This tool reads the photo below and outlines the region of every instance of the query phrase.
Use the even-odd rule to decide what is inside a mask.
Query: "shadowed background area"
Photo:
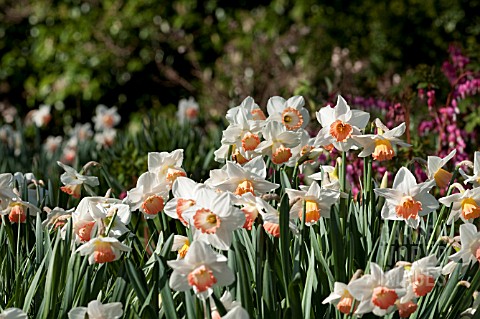
[[[51,104],[60,111],[66,107],[65,121],[88,120],[98,103],[118,106],[122,114],[174,104],[182,97],[195,96],[211,115],[222,115],[224,109],[250,95],[263,105],[270,96],[305,92],[314,97],[325,97],[332,87],[348,94],[384,94],[391,84],[393,76],[419,64],[433,64],[446,58],[448,45],[454,41],[465,48],[475,48],[480,31],[479,1],[453,0],[396,0],[387,2],[369,1],[332,1],[323,4],[313,0],[290,1],[203,1],[187,0],[173,1],[133,0],[81,1],[77,0],[51,1],[4,0],[0,6],[0,100],[2,109],[12,105],[24,113],[42,103]]]

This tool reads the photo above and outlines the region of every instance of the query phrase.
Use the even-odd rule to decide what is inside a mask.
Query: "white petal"
[[[85,307],[77,307],[72,309],[71,309],[68,314],[68,318],[71,319],[85,319],[87,312],[87,308]]]
[[[282,113],[285,108],[285,104],[286,100],[283,98],[278,96],[274,96],[269,99],[267,103],[267,109],[268,115],[272,115],[276,113]]]
[[[348,121],[351,125],[363,130],[368,123],[370,116],[370,114],[366,112],[358,110],[352,110],[352,115],[350,120]]]
[[[395,176],[393,184],[393,188],[398,190],[402,192],[404,194],[410,194],[410,191],[412,187],[417,185],[414,175],[405,167],[402,167]]]

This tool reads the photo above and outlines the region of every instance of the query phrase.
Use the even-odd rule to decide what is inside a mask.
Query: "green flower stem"
[[[394,240],[398,221],[395,220],[394,222],[391,230],[390,233],[389,241],[388,241],[384,256],[383,263],[383,268],[385,268],[388,258],[393,241]]]
[[[342,152],[342,161],[340,169],[340,190],[343,192],[347,191],[346,190],[346,152]]]
[[[347,198],[342,198],[341,196],[339,206],[339,210],[340,222],[341,224],[339,228],[341,232],[341,235],[344,236],[346,231],[347,217],[348,213],[347,212]],[[342,192],[346,192],[346,152],[342,152],[342,160],[340,168],[340,191]]]
[[[432,246],[434,238],[435,238],[435,234],[441,222],[443,222],[444,216],[446,211],[447,211],[447,206],[443,205],[440,211],[440,213],[435,223],[435,225],[430,237],[429,241],[427,245],[427,251],[429,251],[431,246]],[[458,174],[458,172],[459,168],[456,168],[449,183],[446,196],[450,195],[453,189],[449,186],[452,185]],[[449,212],[451,210],[449,209],[448,209]]]

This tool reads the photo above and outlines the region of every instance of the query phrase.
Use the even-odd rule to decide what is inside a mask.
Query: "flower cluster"
[[[362,315],[371,312],[378,316],[384,316],[395,311],[398,311],[400,318],[407,318],[417,310],[417,299],[427,295],[435,287],[436,279],[441,275],[441,268],[436,266],[437,260],[434,255],[430,255],[412,263],[399,262],[400,266],[394,268],[386,272],[383,271],[380,266],[375,263],[370,263],[370,274],[364,275],[360,278],[354,278],[347,284],[336,282],[334,286],[334,290],[322,303],[332,303],[342,314],[349,314]]]

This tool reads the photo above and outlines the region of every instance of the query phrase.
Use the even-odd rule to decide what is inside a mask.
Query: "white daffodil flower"
[[[101,236],[92,239],[78,248],[76,252],[80,253],[81,256],[89,255],[88,260],[89,264],[100,263],[112,262],[119,259],[121,256],[122,252],[130,252],[131,248],[120,242],[118,239],[110,237],[101,237]]]
[[[47,217],[42,223],[43,227],[44,226],[52,225],[55,229],[61,227],[59,228],[63,227],[71,216],[75,208],[72,208],[68,210],[64,210],[63,208],[57,207],[56,206],[53,210],[49,208],[45,206],[43,210],[47,212]]]
[[[227,314],[220,318],[223,319],[249,319],[250,317],[247,311],[242,307],[238,305],[229,310]]]
[[[271,235],[278,238],[280,237],[280,214],[278,210],[274,208],[269,204],[265,202],[265,203],[260,202],[260,205],[257,205],[257,207],[262,209],[257,211],[262,217],[264,230]],[[290,209],[289,216],[289,228],[294,234],[298,234],[298,229],[295,222],[298,216],[296,215]]]
[[[219,194],[213,190],[205,188],[200,188],[197,190],[196,205],[189,208],[183,213],[184,218],[189,221],[193,234],[194,241],[201,240],[210,244],[214,247],[221,250],[228,250],[231,244],[234,230],[241,228],[245,222],[245,215],[237,208],[233,206],[232,201],[233,194],[227,192]]]
[[[470,263],[474,264],[480,261],[480,234],[477,230],[477,227],[473,224],[463,224],[459,226],[461,248],[462,249],[449,257],[449,259],[456,263],[461,260],[464,266],[470,264]]]
[[[338,177],[338,169],[335,167],[326,165],[322,165],[321,167],[321,171],[317,173],[312,174],[308,176],[310,178],[319,181],[321,181],[321,187],[327,189],[339,190],[340,189],[340,185]]]
[[[372,155],[373,159],[379,161],[391,160],[396,155],[393,146],[396,145],[406,147],[410,147],[411,145],[397,138],[404,134],[405,130],[405,122],[390,130],[378,119],[376,118],[377,134],[357,135],[351,137],[363,148],[358,157],[364,157]]]
[[[83,184],[94,187],[99,185],[98,178],[94,176],[87,176],[80,174],[73,168],[58,161],[56,163],[66,171],[60,176],[61,182],[65,185],[61,187],[62,191],[76,198],[80,198],[81,192],[81,188]]]
[[[480,217],[480,188],[476,188],[464,190],[462,186],[460,193],[453,194],[439,199],[439,202],[447,207],[452,206],[451,212],[447,220],[447,224],[449,225],[456,221],[459,217],[464,223],[471,223],[476,218]]]
[[[108,204],[102,203],[98,203],[94,208],[95,217],[100,217],[104,228],[109,229],[109,232],[103,235],[117,238],[130,231],[126,225],[130,223],[131,215],[130,206],[122,203]]]
[[[37,110],[33,110],[31,113],[32,121],[34,122],[35,126],[39,127],[39,128],[47,125],[50,121],[52,117],[51,114],[51,106],[49,105],[40,105],[39,109]]]
[[[474,185],[474,187],[479,187],[480,185],[480,151],[476,151],[474,154],[473,173],[473,175],[467,175],[464,171],[460,169],[459,171],[464,178],[466,179],[464,183],[466,183],[464,184],[470,183]]]
[[[174,235],[174,241],[172,245],[171,251],[177,251],[178,255],[177,259],[181,259],[184,258],[190,246],[190,242],[188,238],[188,237],[180,235]]]
[[[48,136],[44,143],[43,148],[46,153],[50,159],[54,154],[55,154],[62,144],[63,138],[62,136],[55,136],[57,137],[52,136]]]
[[[354,135],[360,135],[362,129],[364,129],[368,122],[370,117],[368,113],[358,110],[351,110],[350,107],[343,98],[339,94],[336,106],[332,108],[328,106],[321,108],[316,114],[317,119],[322,127],[318,135],[331,142],[336,149],[343,152],[350,150],[354,145],[354,141],[351,137]]]
[[[210,181],[209,184],[213,187],[225,191],[233,192],[236,195],[241,195],[249,192],[257,196],[274,190],[280,186],[280,185],[266,181],[266,166],[262,157],[257,157],[247,163],[242,167],[234,162],[227,161],[225,170],[226,178],[217,182]]]
[[[286,100],[283,98],[278,96],[274,96],[269,99],[267,103],[267,111],[269,115],[266,121],[276,121],[282,123],[287,129],[291,131],[295,131],[301,128],[305,128],[310,121],[310,116],[308,110],[304,108],[305,102],[303,96],[294,96]]]
[[[199,188],[207,187],[205,185],[197,183],[194,181],[186,177],[178,177],[173,184],[172,190],[173,198],[165,204],[164,212],[170,217],[175,219],[179,219],[184,225],[188,227],[189,225],[188,221],[183,217],[183,213],[188,209],[196,204],[197,190]]]
[[[84,318],[93,319],[118,319],[122,318],[123,314],[122,303],[118,302],[103,304],[99,300],[90,301],[87,307],[76,307],[69,311],[68,316],[69,319],[86,319]]]
[[[264,214],[264,212],[277,211],[273,207],[264,200],[262,198],[254,196],[252,193],[248,192],[235,199],[235,205],[241,206],[241,210],[245,215],[246,220],[244,226],[242,227],[248,230],[251,230],[253,225],[259,214]]]
[[[340,192],[332,189],[322,189],[315,181],[308,187],[301,187],[303,190],[285,189],[285,191],[289,197],[290,201],[296,201],[291,208],[291,214],[295,215],[301,220],[304,214],[304,206],[305,208],[305,223],[308,227],[316,223],[322,216],[326,218],[330,218],[330,210],[332,205],[337,202],[340,196]]]
[[[241,307],[241,303],[233,300],[233,296],[231,294],[227,289],[220,298],[220,300],[228,314],[232,309],[237,307]],[[222,318],[220,315],[213,300],[212,299],[210,303],[211,307],[211,311],[212,319],[218,319],[225,318],[225,314]],[[241,317],[232,317],[235,318],[243,318]],[[247,319],[250,317],[246,317]]]
[[[434,181],[425,182],[417,185],[414,175],[406,168],[402,167],[396,175],[393,184],[393,188],[374,189],[375,195],[387,198],[381,212],[382,218],[389,220],[403,220],[411,227],[418,228],[421,217],[437,209],[439,205],[435,197],[428,193],[435,184]]]
[[[0,319],[28,319],[28,317],[26,313],[22,310],[18,308],[8,308],[1,312],[0,315]]]
[[[445,158],[441,158],[436,156],[427,156],[427,175],[429,180],[434,179],[438,187],[443,188],[447,187],[453,175],[453,174],[449,172],[442,168],[450,160],[455,156],[456,150],[451,151]]]
[[[304,129],[300,129],[296,132],[299,133],[300,138],[300,142],[298,146],[291,148],[292,156],[285,166],[294,167],[301,158],[308,153],[308,156],[303,163],[314,163],[314,159],[318,156],[321,150],[315,147],[315,138],[311,138],[309,133]],[[303,165],[299,167],[302,169]]]
[[[177,119],[179,123],[183,124],[187,122],[191,123],[195,123],[197,121],[199,112],[199,105],[192,96],[188,100],[186,99],[182,99],[179,101],[178,108],[176,115]]]
[[[129,205],[132,212],[138,209],[143,213],[145,218],[150,219],[155,218],[164,208],[165,202],[168,198],[168,187],[167,182],[158,180],[158,174],[151,172],[142,173],[136,183],[136,187],[128,191],[126,196],[123,202]]]
[[[209,174],[209,178],[206,180],[204,184],[209,187],[218,191],[218,192],[222,192],[222,190],[220,189],[215,188],[214,184],[215,185],[219,184],[223,182],[227,179],[228,179],[227,167],[225,164],[222,168],[210,170]]]
[[[226,144],[231,145],[235,144],[237,148],[241,148],[245,151],[253,151],[257,147],[260,142],[261,135],[261,131],[264,125],[264,121],[260,121],[254,120],[250,114],[247,109],[241,108],[236,113],[232,123],[223,131],[222,144]]]
[[[6,210],[12,200],[18,197],[13,191],[12,183],[13,181],[13,175],[9,173],[3,173],[5,174],[0,174],[0,211]]]
[[[29,202],[24,201],[18,196],[7,204],[9,205],[0,212],[0,215],[8,215],[9,219],[11,223],[25,223],[27,218],[27,213],[31,216],[36,216],[41,210]]]
[[[275,121],[271,121],[266,124],[262,131],[263,136],[265,140],[258,145],[255,151],[271,157],[272,163],[279,165],[283,164],[289,161],[292,156],[292,149],[300,144],[300,135],[296,132],[288,131],[286,127],[280,123]]]
[[[385,273],[382,270],[377,264],[372,262],[370,265],[370,274],[354,280],[349,283],[349,290],[351,294],[355,299],[361,301],[355,312],[356,316],[372,312],[378,316],[383,316],[395,310],[395,302],[406,293],[402,285],[404,274],[404,267],[399,267],[395,268]]]
[[[108,108],[104,105],[98,105],[96,109],[96,115],[91,119],[94,123],[95,130],[100,131],[107,129],[111,129],[120,123],[121,118],[117,111],[117,107]]]
[[[255,157],[260,156],[254,151],[261,141],[261,131],[265,123],[265,116],[258,106],[256,105],[251,97],[247,97],[240,106],[234,107],[227,112],[227,119],[230,124],[222,133],[221,147],[214,153],[216,161],[223,162],[227,159],[230,148],[232,148],[232,157],[238,164],[243,164]]]
[[[401,304],[405,304],[412,299],[424,296],[434,288],[436,280],[441,274],[441,267],[437,267],[437,259],[435,255],[430,255],[412,263],[410,266],[405,267],[404,285],[406,288],[406,294],[400,301]]]
[[[178,149],[169,153],[167,152],[152,152],[148,153],[148,171],[157,174],[160,183],[167,182],[169,190],[177,177],[182,176],[186,176],[186,172],[181,168],[183,161],[183,149]]]
[[[76,242],[83,243],[90,241],[95,235],[107,235],[105,233],[109,226],[113,216],[116,213],[115,221],[110,230],[110,235],[118,237],[128,231],[128,229],[125,225],[129,223],[131,214],[129,205],[123,204],[120,199],[101,197],[84,197],[80,202],[76,209],[72,214],[73,230],[76,235]],[[62,229],[64,232],[66,229]]]
[[[89,139],[93,136],[94,133],[91,127],[91,123],[86,123],[82,124],[80,123],[76,123],[74,128],[70,135],[74,137],[79,141],[85,141]]]
[[[169,284],[170,288],[176,291],[186,291],[192,288],[198,297],[204,300],[212,294],[213,290],[213,286],[229,286],[235,279],[234,272],[227,266],[227,258],[221,254],[217,254],[209,247],[207,243],[200,241],[194,241],[183,259],[167,261],[167,264],[174,270],[170,277]]]
[[[226,118],[230,124],[236,124],[237,114],[239,112],[242,110],[246,110],[249,115],[246,118],[257,121],[262,121],[266,119],[266,116],[260,108],[254,101],[252,97],[249,96],[243,100],[240,105],[232,108],[227,111]]]
[[[321,303],[324,304],[329,303],[334,305],[341,313],[346,314],[350,314],[352,309],[352,305],[356,304],[353,309],[354,312],[358,306],[358,302],[354,299],[349,290],[349,285],[339,282],[334,282],[334,289],[332,293]]]
[[[480,299],[478,296],[478,292],[474,292],[473,296],[474,300],[471,307],[469,308],[468,308],[459,315],[463,316],[459,319],[468,319],[473,318],[473,317],[478,309],[480,309]]]
[[[95,133],[94,137],[94,141],[96,142],[99,148],[103,147],[106,148],[110,147],[114,144],[117,133],[117,129],[110,128],[104,130],[100,132]]]
[[[399,314],[400,318],[409,318],[411,314],[412,314],[416,311],[418,307],[417,303],[412,300],[407,300],[409,301],[403,302],[397,301],[395,305],[397,307]]]

